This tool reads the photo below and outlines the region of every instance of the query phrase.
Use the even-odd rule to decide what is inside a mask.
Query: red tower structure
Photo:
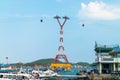
[[[60,44],[58,48],[58,52],[54,60],[53,61],[52,65],[51,63],[52,67],[56,68],[57,67],[66,67],[70,69],[70,65],[68,61],[66,54],[65,56],[65,51],[63,43],[64,39],[63,41],[63,29],[64,25],[69,18],[66,16],[63,17],[64,20],[62,24],[60,21],[60,18],[62,17],[56,16],[53,18],[57,19],[58,22],[60,27]],[[54,64],[57,63],[59,59],[64,59],[66,64]]]

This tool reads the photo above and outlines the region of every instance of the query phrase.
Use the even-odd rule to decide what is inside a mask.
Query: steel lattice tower
[[[62,24],[60,21],[60,17],[58,16],[53,17],[56,19],[57,19],[58,22],[60,27],[60,44],[58,48],[58,52],[54,60],[53,59],[53,63],[59,62],[57,61],[60,59],[64,59],[66,63],[69,63],[67,58],[65,54],[65,51],[63,43],[63,27],[66,22],[69,18],[66,16],[63,17],[64,20]]]

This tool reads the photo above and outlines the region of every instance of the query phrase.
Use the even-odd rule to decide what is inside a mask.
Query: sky
[[[41,59],[48,58],[55,58],[56,55],[58,51],[60,34],[59,31],[60,31],[60,27],[57,21],[53,17],[57,15],[61,16],[59,17],[67,16],[71,19],[67,20],[63,28],[64,32],[63,37],[64,35],[64,43],[65,53],[67,57],[69,62],[85,62],[92,63],[94,62],[96,57],[94,49],[95,43],[96,41],[98,44],[105,45],[113,45],[120,44],[120,38],[119,34],[120,28],[120,0],[0,0],[0,63],[7,63],[6,58],[7,56],[8,58],[8,63],[17,63],[21,61],[21,62],[25,63],[30,62]],[[63,23],[64,19],[62,17],[59,22]],[[39,22],[42,18],[43,22]],[[81,24],[85,24],[84,28]]]

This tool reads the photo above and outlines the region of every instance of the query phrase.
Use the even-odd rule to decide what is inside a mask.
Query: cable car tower
[[[62,17],[56,16],[53,18],[57,19],[58,22],[60,27],[60,44],[58,48],[58,52],[56,56],[51,65],[52,69],[54,69],[54,70],[59,67],[61,67],[67,69],[69,71],[71,66],[68,61],[67,57],[66,57],[65,53],[64,49],[65,51],[63,43],[63,29],[64,25],[69,18],[66,16],[63,17],[64,20],[62,24],[60,21],[60,18]],[[64,59],[65,61],[65,63],[58,63],[59,59]]]

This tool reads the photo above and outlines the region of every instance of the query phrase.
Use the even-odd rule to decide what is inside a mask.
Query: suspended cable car
[[[40,22],[43,22],[43,19],[41,19]]]
[[[83,27],[86,25],[82,24],[82,28]]]

